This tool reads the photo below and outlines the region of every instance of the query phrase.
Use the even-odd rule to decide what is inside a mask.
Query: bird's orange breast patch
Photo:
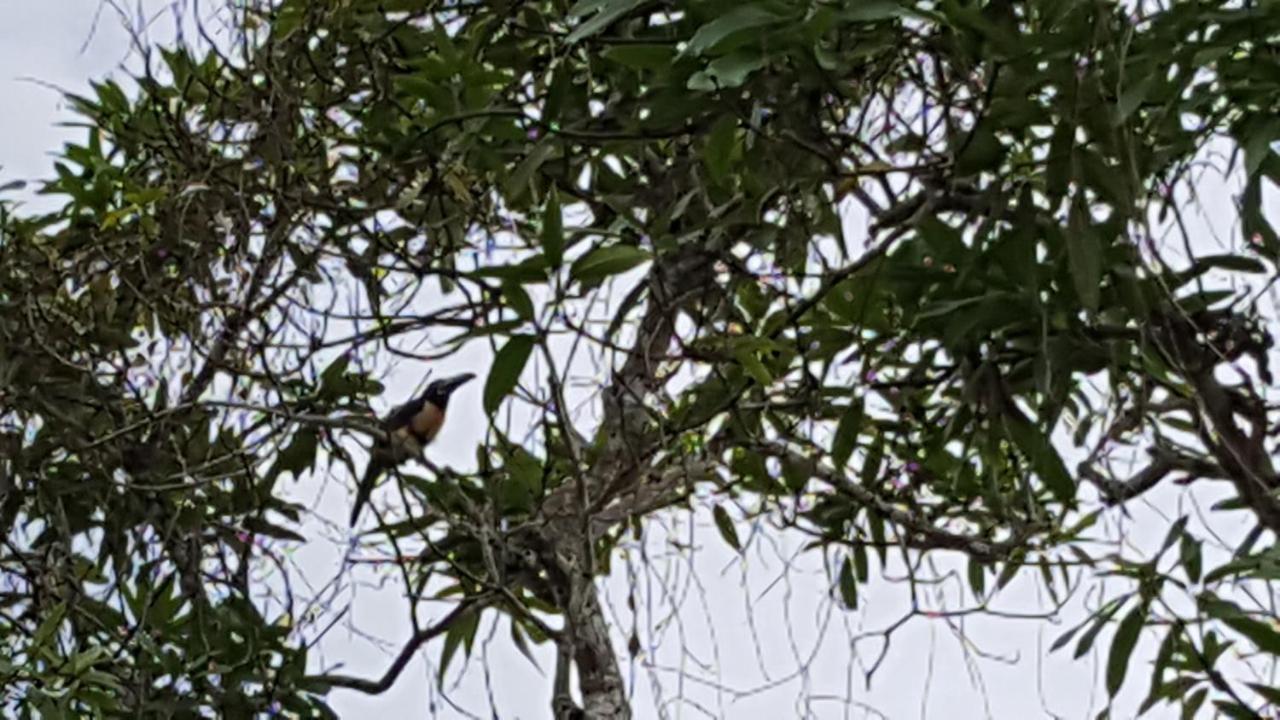
[[[437,434],[444,422],[444,412],[438,407],[430,403],[425,403],[423,409],[412,418],[412,430],[414,434],[425,442],[430,442]]]

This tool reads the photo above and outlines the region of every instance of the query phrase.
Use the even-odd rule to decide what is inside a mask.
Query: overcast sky
[[[898,631],[870,689],[861,674],[882,649],[879,639],[852,642],[859,634],[884,628],[908,608],[904,584],[874,580],[857,612],[844,612],[824,595],[829,585],[817,555],[792,561],[801,543],[796,537],[756,538],[745,558],[736,558],[702,516],[691,530],[686,515],[672,514],[658,521],[696,550],[678,553],[654,533],[644,562],[637,547],[616,563],[606,593],[619,624],[618,647],[623,649],[633,621],[625,606],[628,590],[634,586],[642,609],[637,622],[645,651],[634,663],[623,662],[623,675],[634,688],[636,718],[657,718],[661,702],[667,717],[781,718],[794,717],[986,718],[1092,717],[1106,704],[1100,685],[1104,658],[1096,651],[1073,663],[1067,651],[1044,659],[1049,643],[1082,617],[1077,597],[1057,624],[976,616],[955,620],[917,618]],[[109,8],[93,26],[99,6],[95,0],[5,0],[0,6],[0,181],[49,176],[52,155],[66,139],[82,140],[83,130],[57,126],[70,117],[54,86],[82,92],[88,80],[116,73],[128,50],[127,36]],[[450,674],[449,700],[473,716],[488,717],[490,692],[502,718],[548,718],[551,657],[539,652],[544,677],[512,649],[503,623],[489,642],[479,643],[457,686],[459,662]],[[379,588],[372,570],[343,599],[353,599],[353,613],[325,642],[313,662],[344,663],[346,673],[380,677],[407,631],[405,613],[392,577]],[[440,649],[430,644],[390,692],[375,698],[335,691],[332,702],[344,717],[467,717],[431,689],[434,675],[427,663]],[[1114,511],[1104,519],[1109,532],[1139,543],[1159,542],[1166,526],[1156,506],[1134,505],[1129,519]],[[311,478],[294,489],[319,512],[335,519],[346,518],[351,488],[332,478]],[[430,454],[440,463],[468,465],[484,435],[478,424],[454,423]],[[339,565],[342,547],[319,541],[293,554],[302,571],[323,582]],[[1025,612],[1047,607],[1048,600],[1032,578],[1019,578],[994,604],[998,609]],[[1136,654],[1131,682],[1115,717],[1127,717],[1146,691],[1151,645],[1148,637],[1145,659]],[[456,413],[479,419],[479,382],[462,391]],[[482,350],[451,360],[441,372],[488,367]],[[384,408],[412,392],[414,378],[397,372]],[[972,607],[971,596],[959,603],[959,581],[950,583],[948,608]],[[153,28],[155,38],[173,38],[173,24],[166,19]],[[390,649],[380,649],[355,630],[382,638]],[[1179,501],[1172,495],[1159,501],[1167,510]],[[1176,717],[1168,707],[1147,717]],[[664,620],[673,603],[679,611]],[[640,580],[630,583],[628,569]]]

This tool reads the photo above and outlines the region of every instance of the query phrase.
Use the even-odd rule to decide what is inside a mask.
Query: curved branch
[[[307,681],[322,683],[330,687],[341,687],[373,695],[381,694],[390,688],[421,646],[428,641],[446,632],[467,613],[483,605],[477,598],[463,602],[437,623],[417,631],[411,638],[382,677],[378,681],[338,674],[327,674],[309,677]]]

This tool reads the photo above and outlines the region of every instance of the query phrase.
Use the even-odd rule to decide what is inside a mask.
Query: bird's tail
[[[378,478],[384,469],[383,463],[375,456],[370,459],[365,472],[358,486],[356,498],[350,518],[350,527],[354,527],[364,506],[369,500]]]

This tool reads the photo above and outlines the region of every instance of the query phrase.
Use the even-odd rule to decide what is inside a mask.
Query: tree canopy
[[[952,0],[459,2],[455,0],[284,0],[229,9],[233,40],[145,47],[130,86],[104,80],[71,102],[88,139],[64,147],[43,190],[61,204],[47,214],[0,202],[0,574],[0,685],[18,717],[327,715],[330,690],[386,691],[417,651],[435,653],[441,669],[472,648],[482,617],[506,615],[516,647],[551,644],[557,659],[550,696],[555,717],[626,718],[632,713],[618,659],[639,646],[617,642],[597,592],[621,544],[704,492],[725,543],[743,549],[761,532],[801,532],[830,563],[831,591],[849,610],[892,562],[927,584],[931,557],[964,558],[972,612],[981,612],[1017,572],[1038,574],[1053,604],[1102,577],[1121,587],[1054,645],[1079,654],[1107,644],[1106,691],[1146,682],[1144,709],[1168,705],[1249,719],[1278,707],[1280,508],[1272,345],[1278,236],[1265,210],[1280,179],[1280,3]],[[388,667],[339,675],[309,656],[311,601],[256,571],[288,564],[276,549],[336,528],[289,494],[292,481],[311,474],[351,489],[363,466],[385,370],[394,363],[431,365],[478,345],[494,351],[480,394],[490,427],[470,469],[411,464],[388,480],[358,542],[392,555],[415,630]],[[1174,483],[1185,498],[1226,498],[1169,518],[1163,548],[1144,554],[1098,533],[1097,520]],[[1214,178],[1238,190],[1233,207],[1201,206],[1199,191]],[[1132,654],[1143,633],[1159,641],[1142,677]],[[1220,219],[1224,233],[1211,237],[1188,217],[1199,206]],[[1243,544],[1225,544],[1220,524],[1246,527]]]

